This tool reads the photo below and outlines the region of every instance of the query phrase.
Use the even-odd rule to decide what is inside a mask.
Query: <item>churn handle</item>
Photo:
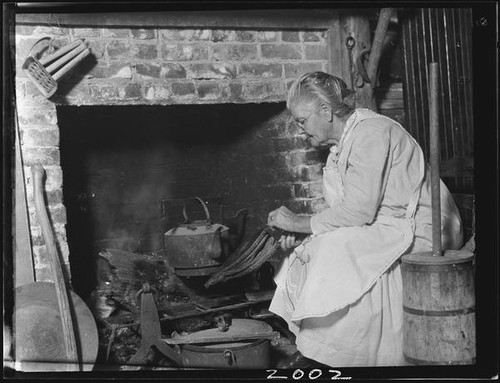
[[[211,222],[211,219],[210,214],[205,202],[200,198],[198,197],[192,197],[196,200],[201,204],[205,212],[207,224]],[[189,221],[186,210],[186,205],[184,205],[183,210],[183,215],[185,219],[185,222],[188,223]]]

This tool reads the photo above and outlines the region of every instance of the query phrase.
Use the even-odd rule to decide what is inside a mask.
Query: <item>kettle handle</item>
[[[207,224],[209,224],[211,223],[211,219],[210,214],[205,202],[200,198],[198,197],[192,197],[196,200],[201,204],[204,210],[206,217]],[[185,222],[188,223],[189,221],[186,210],[186,205],[184,205],[183,210],[183,215],[185,219]]]

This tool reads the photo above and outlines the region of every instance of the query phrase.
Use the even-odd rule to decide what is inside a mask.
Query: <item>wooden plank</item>
[[[344,79],[348,79],[349,74],[343,72],[342,51],[342,37],[340,25],[340,21],[339,14],[335,14],[331,19],[331,22],[328,31],[328,58],[329,56],[328,65],[328,72],[336,76]]]
[[[348,85],[348,87],[357,91],[356,100],[361,104],[359,105],[365,107],[367,106],[362,104],[362,87],[361,89],[356,86],[356,76],[354,76],[352,85],[351,82],[351,72],[349,52],[346,46],[346,39],[350,37],[354,38],[355,44],[352,50],[352,54],[353,66],[356,67],[356,60],[360,53],[364,50],[371,47],[371,36],[369,20],[367,12],[361,12],[355,13],[352,11],[345,11],[340,14],[341,33],[340,44],[342,52],[342,67],[343,79]]]
[[[64,343],[66,353],[64,361],[68,364],[60,364],[63,371],[80,371],[80,353],[77,347],[74,325],[73,324],[72,311],[68,296],[68,291],[65,280],[52,227],[46,209],[44,198],[43,182],[44,170],[41,165],[37,164],[32,166],[33,194],[34,203],[37,216],[41,229],[46,248],[56,294],[62,326],[62,336]]]
[[[265,28],[320,29],[330,28],[332,16],[337,12],[331,9],[299,9],[291,9],[278,10],[271,10],[201,11],[191,12],[187,11],[131,12],[81,13],[16,13],[16,23],[21,24],[53,25],[82,27],[86,26],[117,27],[166,27],[170,28],[183,27],[212,28]]]
[[[30,234],[28,213],[27,209],[26,192],[22,159],[19,130],[17,123],[17,114],[16,112],[15,125],[16,130],[15,143],[15,213],[15,237],[14,242],[15,246],[14,253],[14,283],[15,287],[34,282],[35,281],[33,259]]]

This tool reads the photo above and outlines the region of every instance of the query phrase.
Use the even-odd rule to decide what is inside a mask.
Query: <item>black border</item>
[[[464,378],[491,380],[498,374],[498,215],[498,39],[498,1],[469,1],[449,2],[421,1],[417,2],[305,1],[290,0],[286,1],[207,1],[105,2],[26,3],[22,2],[3,4],[3,114],[2,128],[3,192],[3,239],[3,278],[5,319],[12,310],[7,303],[12,302],[12,278],[11,245],[12,177],[10,173],[12,149],[12,109],[10,103],[13,91],[9,86],[13,74],[9,64],[9,30],[13,24],[13,18],[16,13],[48,13],[168,11],[173,10],[177,11],[271,9],[330,8],[342,9],[385,7],[465,7],[473,9],[473,36],[474,140],[476,211],[476,267],[478,276],[476,289],[477,355],[477,364],[473,366],[440,366],[372,368],[340,368],[341,377],[375,380],[404,378],[425,379],[439,378],[453,380]],[[20,373],[4,368],[4,378],[67,380],[167,380],[270,380],[266,371],[197,370],[191,371],[139,371],[75,373]],[[293,371],[279,371],[276,375],[286,376],[288,380],[293,380]],[[336,374],[323,370],[320,380],[329,380]],[[306,379],[309,370],[304,370],[305,374],[301,380]],[[486,18],[486,25],[481,19]]]

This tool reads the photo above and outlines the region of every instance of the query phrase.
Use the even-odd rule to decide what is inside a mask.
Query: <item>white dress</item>
[[[422,150],[414,139],[395,121],[366,109],[357,109],[349,118],[338,146],[332,148],[323,172],[324,197],[330,208],[311,217],[312,234],[281,263],[275,277],[277,288],[270,306],[271,311],[284,318],[295,335],[297,348],[304,356],[333,367],[370,366],[396,366],[404,364],[402,349],[403,343],[403,328],[402,279],[399,260],[404,253],[428,251],[432,248],[432,221],[429,172],[426,167]],[[441,196],[443,248],[459,248],[462,243],[462,227],[456,206],[445,185],[441,181]]]

